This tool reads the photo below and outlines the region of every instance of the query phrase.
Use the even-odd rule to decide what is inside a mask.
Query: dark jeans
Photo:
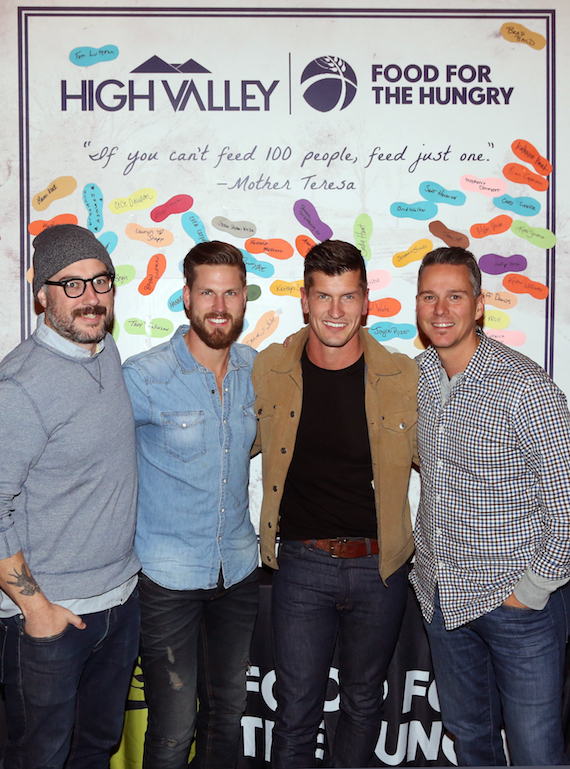
[[[425,623],[429,638],[444,726],[456,737],[455,749],[459,765],[497,766],[506,764],[500,731],[504,723],[512,765],[522,766],[568,764],[564,749],[561,721],[563,672],[566,637],[566,619],[561,591],[552,594],[545,608],[538,611],[501,605],[494,610],[454,630],[445,630],[437,592],[434,617],[431,623]]]
[[[378,555],[344,560],[333,558],[327,553],[301,542],[285,541],[280,544],[278,566],[273,578],[272,599],[272,626],[275,662],[277,711],[273,735],[272,766],[276,769],[308,768],[315,765],[316,736],[322,717],[330,666],[337,637],[339,650],[340,715],[332,753],[332,765],[336,767],[366,767],[374,751],[380,730],[384,683],[397,640],[406,605],[408,566],[403,566],[383,584],[378,571]]]
[[[141,655],[146,699],[148,706],[148,726],[145,740],[144,769],[186,769],[192,740],[196,729],[196,755],[192,765],[198,769],[232,769],[237,762],[241,735],[241,718],[246,708],[246,674],[259,597],[257,569],[243,581],[227,589],[220,584],[215,589],[181,591],[166,589],[156,584],[143,574],[140,579],[141,613]]]
[[[8,740],[4,760],[4,769],[60,769],[65,765],[66,769],[108,769],[111,751],[120,741],[127,695],[137,654],[140,618],[136,590],[124,605],[83,616],[87,628],[79,630],[70,624],[60,635],[48,638],[33,638],[25,634],[23,620],[20,615],[0,620],[2,659],[2,681],[5,687]]]

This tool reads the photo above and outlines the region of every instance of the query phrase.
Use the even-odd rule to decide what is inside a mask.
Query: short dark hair
[[[243,285],[246,286],[246,270],[242,255],[239,249],[230,244],[219,241],[213,241],[200,243],[193,247],[187,254],[184,260],[183,270],[185,279],[189,288],[191,288],[196,277],[195,270],[197,266],[204,265],[225,265],[238,267],[240,271]]]
[[[329,276],[337,276],[349,271],[358,271],[362,289],[366,292],[367,285],[366,268],[361,252],[352,244],[339,240],[325,240],[311,248],[305,257],[304,272],[304,288],[308,291],[312,285],[314,272],[322,272]]]
[[[482,278],[480,269],[474,256],[471,252],[459,247],[441,247],[431,251],[423,257],[418,274],[418,288],[423,271],[429,266],[440,265],[466,266],[469,272],[469,277],[473,290],[474,295],[476,299],[481,295],[481,288]]]

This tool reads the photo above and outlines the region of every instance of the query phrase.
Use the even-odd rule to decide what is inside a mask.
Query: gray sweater
[[[17,347],[0,363],[0,559],[12,556],[21,549],[33,575],[50,601],[96,596],[117,587],[136,573],[141,566],[133,549],[136,509],[137,477],[134,422],[130,400],[123,380],[119,355],[113,339],[107,334],[104,349],[97,355],[85,358],[71,357],[45,344],[36,333]]]

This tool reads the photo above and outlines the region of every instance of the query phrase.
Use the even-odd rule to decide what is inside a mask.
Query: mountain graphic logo
[[[210,74],[210,71],[192,59],[188,60],[182,64],[170,64],[166,62],[158,56],[154,55],[139,66],[131,71],[131,73],[161,74],[174,73],[192,74],[205,73]]]
[[[313,108],[321,112],[329,112],[335,109],[339,111],[348,107],[355,97],[357,89],[357,77],[351,66],[341,58],[334,56],[323,56],[312,61],[305,68],[301,77],[301,84],[308,83],[303,95],[306,102]]]

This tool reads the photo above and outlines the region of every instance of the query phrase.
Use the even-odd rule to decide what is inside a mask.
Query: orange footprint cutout
[[[538,151],[530,142],[520,139],[514,141],[511,146],[514,153],[520,160],[531,163],[534,167],[536,172],[543,176],[547,176],[552,172],[553,168],[550,162],[538,152]]]
[[[154,290],[158,281],[164,273],[166,268],[166,259],[164,255],[159,253],[150,258],[147,268],[147,274],[139,286],[139,293],[145,296],[150,295]]]
[[[470,229],[471,235],[475,238],[481,238],[492,235],[503,233],[510,229],[513,219],[506,215],[500,215],[485,223],[475,223]]]
[[[503,280],[503,286],[509,291],[519,294],[527,293],[537,299],[546,299],[549,293],[548,287],[541,283],[531,280],[527,277],[521,274],[509,273]]]
[[[28,225],[28,230],[31,235],[35,236],[52,226],[64,224],[77,224],[78,220],[76,216],[72,214],[61,214],[50,220],[35,220]]]
[[[510,163],[505,166],[503,170],[504,176],[510,181],[521,184],[526,184],[536,191],[546,191],[549,186],[549,181],[543,177],[530,171],[528,168],[517,163]]]
[[[299,235],[296,239],[295,244],[297,250],[302,257],[305,258],[310,249],[316,245],[315,241],[314,241],[309,237],[305,235]]]
[[[245,243],[245,248],[249,253],[256,254],[263,253],[281,260],[290,258],[293,254],[294,250],[290,243],[281,239],[275,239],[263,240],[254,238],[250,238]]]
[[[373,301],[370,301],[368,305],[368,313],[374,315],[381,317],[392,317],[399,313],[401,309],[401,304],[397,299],[391,298],[385,298]]]

